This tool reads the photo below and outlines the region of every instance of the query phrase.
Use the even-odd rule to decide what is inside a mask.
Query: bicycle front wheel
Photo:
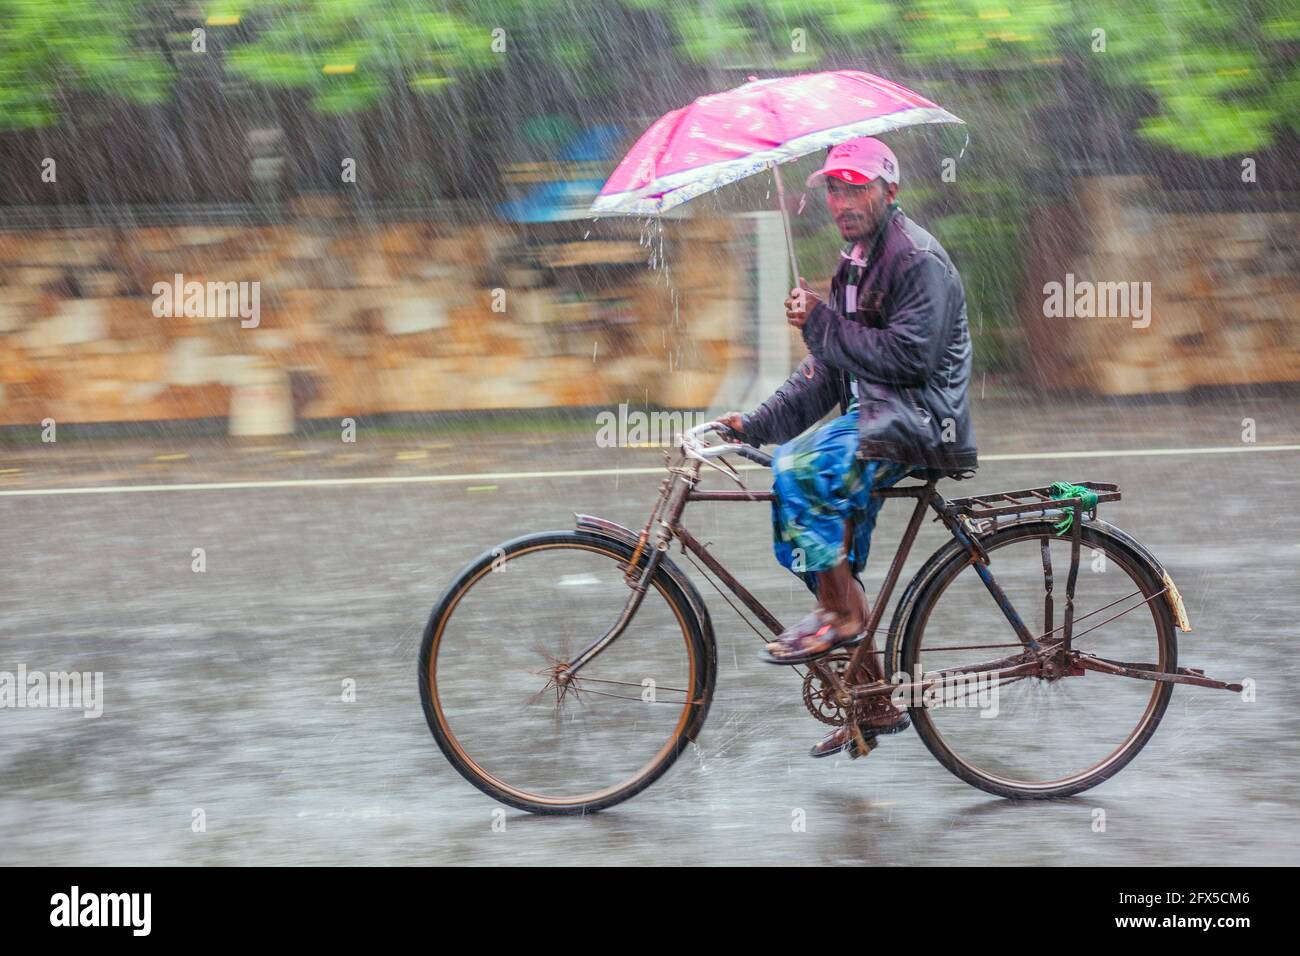
[[[653,576],[644,599],[624,631],[565,686],[555,681],[558,670],[606,633],[620,615],[631,593],[623,574],[633,550],[625,543],[576,530],[527,535],[490,550],[465,569],[435,607],[425,631],[419,662],[421,696],[429,726],[443,754],[472,784],[505,804],[537,813],[585,813],[607,808],[640,792],[665,773],[702,725],[712,693],[715,668],[713,644],[686,594],[662,565]]]
[[[1174,685],[1061,667],[1049,677],[1025,676],[1000,677],[979,670],[979,664],[1015,656],[1023,650],[1005,616],[986,590],[965,551],[952,544],[950,554],[926,567],[915,605],[903,627],[901,645],[892,634],[886,659],[896,671],[911,675],[943,671],[956,674],[921,698],[908,701],[916,730],[935,757],[956,776],[987,792],[1019,799],[1044,799],[1078,794],[1110,778],[1133,759],[1151,737],[1167,707]],[[1117,538],[1087,524],[1081,530],[1081,559],[1075,594],[1073,650],[1115,661],[1153,664],[1165,673],[1177,668],[1173,615],[1161,591],[1163,585],[1148,561]],[[990,558],[989,568],[1039,643],[1061,642],[1071,544],[1068,536],[1057,537],[1050,521],[1009,526],[981,540]]]

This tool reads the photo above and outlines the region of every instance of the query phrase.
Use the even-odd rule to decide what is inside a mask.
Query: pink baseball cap
[[[850,184],[863,185],[879,177],[890,183],[899,184],[899,169],[896,156],[886,144],[872,137],[859,137],[839,144],[831,148],[821,169],[809,176],[805,183],[808,188],[818,184],[823,176],[832,176]]]

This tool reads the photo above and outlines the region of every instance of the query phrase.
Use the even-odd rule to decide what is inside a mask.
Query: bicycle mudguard
[[[1165,595],[1177,627],[1184,632],[1191,632],[1191,627],[1182,598],[1169,572],[1146,546],[1121,529],[1100,518],[1085,519],[1087,526],[1116,540],[1134,552],[1149,565],[1154,575],[1165,589]],[[1005,527],[1042,520],[1041,515],[1027,515],[1023,518],[1000,522]]]
[[[1166,597],[1176,624],[1181,631],[1190,633],[1191,627],[1182,598],[1169,572],[1147,547],[1119,528],[1101,519],[1097,519],[1087,522],[1092,526],[1115,538],[1137,553],[1150,564],[1157,577],[1166,589]]]
[[[716,662],[716,640],[708,609],[693,583],[676,563],[665,554],[661,556],[659,566],[680,589],[687,599],[697,617],[711,657]],[[611,520],[584,514],[575,513],[575,530],[620,542],[635,548],[639,539],[638,533]]]

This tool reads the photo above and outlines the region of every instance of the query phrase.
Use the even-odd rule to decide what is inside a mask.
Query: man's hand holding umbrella
[[[801,276],[799,280],[799,286],[791,290],[789,297],[785,301],[785,306],[787,319],[790,325],[802,329],[809,315],[818,304],[824,300],[809,288],[805,279]]]

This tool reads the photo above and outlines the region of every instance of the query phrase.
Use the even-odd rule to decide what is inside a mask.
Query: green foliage
[[[662,50],[643,48],[645,60],[625,56],[613,70],[601,56],[625,15],[660,18],[670,27],[676,55],[686,65],[810,71],[838,62],[857,43],[876,54],[887,52],[912,70],[986,74],[975,89],[966,83],[961,99],[1006,97],[1009,107],[1059,89],[1064,64],[1082,64],[1128,104],[1138,92],[1152,104],[1139,123],[1140,135],[1168,148],[1210,158],[1266,147],[1281,128],[1300,129],[1300,76],[1291,52],[1300,35],[1300,17],[1292,0],[712,0],[692,3],[657,0],[375,0],[208,0],[200,4],[210,35],[236,20],[256,38],[226,49],[227,70],[258,85],[306,90],[320,113],[349,113],[375,106],[395,87],[436,95],[457,80],[526,56],[527,69],[550,67],[553,81],[581,96],[609,98],[640,85],[649,62],[662,71]],[[175,28],[175,6],[157,0],[0,0],[0,127],[44,126],[56,121],[76,93],[101,93],[136,102],[157,102],[168,97],[173,79],[161,53],[160,39]],[[504,31],[505,52],[492,48],[495,29]],[[1098,30],[1105,33],[1106,50],[1094,49]],[[938,99],[937,83],[925,84],[926,93]]]
[[[1164,146],[1203,157],[1227,156],[1265,147],[1272,142],[1277,127],[1293,121],[1300,99],[1281,81],[1285,60],[1280,44],[1295,37],[1300,30],[1293,8],[1286,14],[1278,4],[1220,0],[1099,0],[1088,5],[1088,20],[1105,31],[1105,52],[1088,49],[1098,77],[1113,86],[1135,86],[1155,97],[1160,111],[1141,120],[1140,135]]]
[[[258,29],[256,41],[234,48],[227,57],[227,70],[258,84],[309,90],[314,108],[324,114],[350,113],[378,104],[393,85],[401,84],[421,93],[437,90],[457,73],[494,66],[491,30],[464,14],[402,0],[262,0],[249,8]]]
[[[905,60],[920,65],[957,66],[968,69],[1041,69],[1059,64],[1056,31],[1068,21],[1070,14],[1068,4],[1038,0],[1017,3],[1007,0],[911,0],[897,23]]]
[[[654,0],[625,0],[626,5],[660,9],[672,24],[678,38],[677,50],[686,60],[699,65],[733,65],[740,62],[772,69],[816,69],[828,52],[817,38],[824,35],[855,40],[884,32],[897,14],[896,5],[885,0],[717,0],[706,4],[662,4]],[[804,51],[795,51],[792,30],[803,30]]]
[[[140,21],[144,5],[130,0],[0,0],[0,128],[44,127],[57,122],[69,96],[78,93],[110,94],[129,101],[147,103],[163,101],[169,95],[169,76],[156,52],[137,45],[131,26]]]
[[[988,73],[976,96],[996,95],[995,87],[1038,98],[1056,85],[1065,62],[1084,62],[1103,85],[1148,95],[1156,107],[1138,123],[1140,135],[1165,147],[1203,157],[1231,155],[1270,145],[1280,127],[1300,128],[1300,76],[1287,46],[1300,38],[1300,15],[1288,0],[1017,0],[715,0],[707,5],[670,5],[665,12],[675,27],[681,57],[699,64],[761,63],[784,69],[817,69],[830,63],[828,52],[811,37],[859,39],[878,48],[897,50],[902,62],[917,69],[938,68]],[[790,53],[790,29],[804,28],[810,39],[805,53]],[[1105,33],[1105,50],[1094,49],[1094,30]],[[652,6],[654,0],[625,0],[629,5]]]

